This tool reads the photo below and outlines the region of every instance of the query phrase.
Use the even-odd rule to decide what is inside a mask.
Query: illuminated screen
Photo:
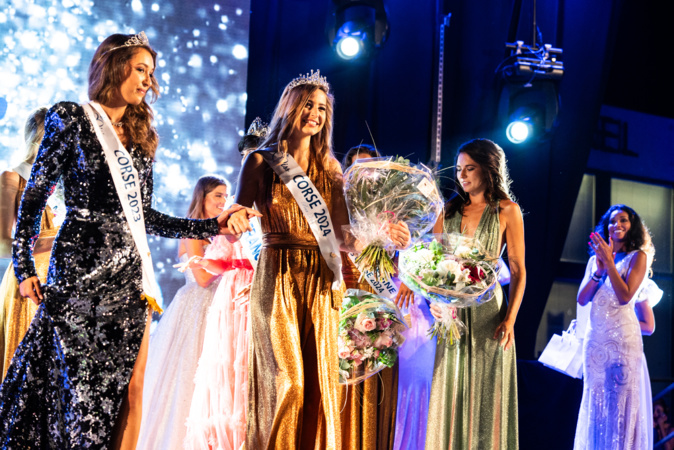
[[[218,173],[235,183],[240,161],[237,144],[244,131],[250,0],[232,0],[209,2],[177,0],[146,1],[34,0],[14,0],[0,10],[0,171],[8,170],[20,162],[24,151],[23,126],[30,112],[39,106],[48,106],[63,100],[87,102],[87,67],[98,44],[107,36],[115,33],[134,34],[144,30],[152,46],[158,53],[156,76],[161,87],[161,97],[153,106],[160,144],[156,157],[154,177],[154,204],[159,211],[182,216],[186,214],[195,180],[207,173]],[[178,240],[149,237],[155,268],[165,306],[172,299],[175,292],[184,282],[184,276],[171,267],[177,260]]]

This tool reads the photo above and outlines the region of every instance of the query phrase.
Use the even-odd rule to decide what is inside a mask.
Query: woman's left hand
[[[494,334],[493,338],[499,340],[499,345],[503,346],[506,352],[514,343],[514,324],[507,320],[504,320],[497,328]]]
[[[433,316],[436,320],[441,320],[443,317],[443,307],[446,307],[445,306],[435,302],[430,304],[430,311]]]
[[[603,264],[604,267],[608,267],[614,260],[613,250],[613,243],[611,238],[609,236],[609,243],[607,244],[605,240],[597,233],[591,233],[590,237],[593,248],[599,264]]]
[[[401,221],[395,224],[389,222],[387,225],[387,234],[398,250],[404,250],[410,245],[411,241],[411,235],[408,227],[405,222]]]

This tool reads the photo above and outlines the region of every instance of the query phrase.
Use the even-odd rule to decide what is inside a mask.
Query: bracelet
[[[593,272],[591,276],[592,280],[593,280],[598,283],[601,282],[602,278],[602,277],[597,275],[597,274]]]

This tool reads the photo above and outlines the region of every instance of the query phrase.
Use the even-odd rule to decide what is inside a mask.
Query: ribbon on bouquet
[[[132,158],[119,139],[113,128],[111,121],[98,103],[91,102],[82,105],[92,124],[97,137],[103,149],[106,161],[109,167],[117,194],[122,205],[123,211],[142,262],[142,282],[143,292],[142,296],[153,310],[159,313],[163,312],[156,301],[156,284],[151,255],[147,240],[139,175],[133,164]]]
[[[366,280],[376,294],[389,299],[394,299],[397,295],[398,291],[397,287],[390,277],[387,277],[381,280],[378,279],[373,271],[369,270],[366,270],[361,272],[362,277]],[[352,253],[348,253],[349,259],[355,264],[356,255]]]

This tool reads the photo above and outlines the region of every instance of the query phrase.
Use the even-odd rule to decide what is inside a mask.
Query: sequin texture
[[[644,357],[641,330],[635,311],[636,296],[626,304],[621,304],[609,278],[605,277],[593,297],[590,306],[590,316],[583,345],[584,377],[583,394],[579,411],[574,446],[574,450],[603,449],[653,449],[652,434],[652,406],[650,402],[651,391],[646,362]],[[621,277],[626,280],[632,259],[638,253],[634,250],[616,263],[616,268]],[[591,256],[585,272],[596,271],[596,256]]]
[[[124,215],[100,144],[82,106],[64,102],[54,106],[47,114],[44,138],[23,197],[17,222],[13,255],[16,276],[20,282],[36,274],[31,249],[40,230],[40,218],[48,197],[61,176],[65,185],[66,217],[54,242],[47,281],[43,288],[44,300],[14,358],[0,392],[0,448],[106,448],[140,347],[147,315],[147,304],[140,299],[142,283],[141,261]],[[130,145],[130,153],[140,177],[147,234],[178,238],[202,239],[218,233],[217,220],[178,219],[151,209],[152,187],[152,160]]]

